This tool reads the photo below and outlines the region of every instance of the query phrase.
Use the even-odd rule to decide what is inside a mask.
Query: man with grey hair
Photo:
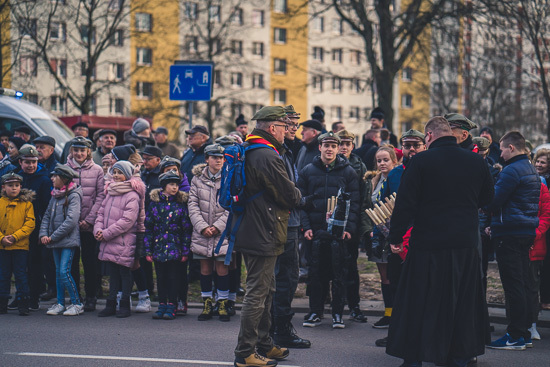
[[[191,183],[193,176],[192,169],[198,164],[205,163],[204,148],[211,143],[210,134],[206,126],[196,125],[192,128],[185,131],[187,138],[187,144],[188,148],[184,153],[181,160],[181,172],[187,176],[189,183]]]
[[[235,237],[235,250],[240,251],[243,255],[247,271],[246,292],[241,313],[241,325],[236,349],[234,365],[238,367],[251,366],[276,366],[278,360],[286,358],[289,354],[288,349],[275,346],[270,335],[272,296],[275,289],[275,280],[274,271],[277,258],[283,251],[286,240],[289,215],[289,210],[300,203],[301,194],[287,174],[282,156],[285,152],[283,144],[288,122],[284,108],[276,106],[267,106],[258,111],[252,119],[257,121],[256,127],[246,139],[244,146],[259,144],[263,147],[249,150],[246,155],[245,167],[246,183],[242,200],[247,200],[246,209],[242,215],[236,215],[232,223],[241,222]]]

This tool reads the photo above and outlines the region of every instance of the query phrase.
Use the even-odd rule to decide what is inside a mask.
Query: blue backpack
[[[244,189],[246,185],[245,164],[245,160],[246,152],[258,148],[272,148],[264,144],[253,144],[246,147],[239,144],[235,144],[225,148],[224,154],[225,160],[222,170],[220,188],[218,192],[218,201],[221,207],[229,211],[229,214],[226,226],[217,245],[214,253],[218,254],[223,243],[226,237],[228,238],[228,248],[224,264],[229,266],[236,236],[243,217],[245,205],[263,194],[264,190],[257,193],[250,197],[244,197]],[[239,215],[232,230],[231,229],[233,215]]]

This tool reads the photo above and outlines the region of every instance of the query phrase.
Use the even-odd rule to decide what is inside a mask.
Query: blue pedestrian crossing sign
[[[195,101],[209,101],[212,96],[212,89],[213,63],[194,63],[184,63],[171,65],[170,70],[170,89],[169,100]]]

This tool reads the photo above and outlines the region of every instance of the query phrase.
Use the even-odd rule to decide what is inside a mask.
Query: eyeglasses
[[[421,147],[425,144],[421,143],[413,143],[415,144],[409,143],[405,143],[401,146],[405,149],[411,149],[413,146],[416,149],[422,148]]]
[[[287,124],[287,129],[296,129],[296,131],[299,127],[299,124]]]
[[[284,127],[285,131],[288,130],[288,125],[286,124],[273,124],[273,126]]]

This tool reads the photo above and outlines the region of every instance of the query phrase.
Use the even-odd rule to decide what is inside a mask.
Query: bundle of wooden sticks
[[[396,193],[393,193],[391,196],[385,199],[385,202],[379,203],[375,203],[373,209],[368,209],[365,211],[369,216],[374,224],[378,227],[386,238],[389,234],[389,225],[392,214],[395,204]]]
[[[337,203],[337,197],[335,196],[331,196],[333,197],[328,198],[327,203],[327,212],[329,213],[333,213]]]

